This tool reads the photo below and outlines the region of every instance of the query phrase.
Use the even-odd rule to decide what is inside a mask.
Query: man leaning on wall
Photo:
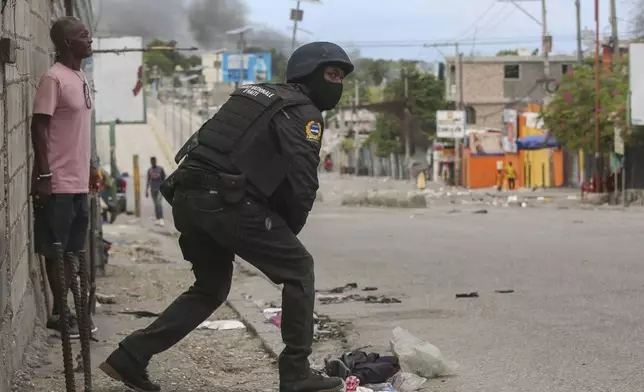
[[[92,40],[88,29],[79,19],[64,16],[52,25],[50,35],[56,50],[56,62],[41,79],[35,98],[31,130],[34,158],[31,189],[34,205],[34,240],[36,252],[45,257],[48,281],[53,292],[57,293],[62,283],[56,270],[54,243],[60,242],[66,254],[74,254],[84,249],[89,220],[88,192],[96,191],[97,183],[96,171],[90,163],[90,140],[92,109],[91,91],[81,67],[83,59],[92,55]],[[60,303],[55,294],[53,308],[47,323],[48,328],[61,331],[60,313],[63,306],[68,307],[65,300]],[[76,338],[80,336],[74,316],[70,321],[70,337]],[[65,261],[65,280],[71,279],[70,261]],[[97,330],[92,325],[92,333]]]

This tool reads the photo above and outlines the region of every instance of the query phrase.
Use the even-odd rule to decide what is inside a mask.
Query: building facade
[[[30,178],[33,156],[30,135],[32,104],[40,78],[52,64],[54,51],[49,37],[49,30],[53,19],[64,15],[63,1],[25,0],[7,1],[2,10],[2,38],[13,40],[16,50],[0,67],[2,78],[0,89],[2,106],[0,110],[0,351],[0,392],[11,391],[11,378],[14,371],[20,368],[25,350],[35,333],[43,325],[47,315],[48,293],[43,265],[33,252],[32,235],[32,210],[29,196]],[[93,24],[93,14],[90,0],[76,0],[74,13],[91,28]]]
[[[462,64],[463,102],[467,112],[468,124],[481,128],[502,129],[502,114],[503,108],[530,103],[541,103],[547,93],[544,82],[544,65],[543,58],[539,56],[475,56],[462,58]],[[445,82],[446,99],[457,104],[460,102],[460,74],[457,57],[447,57],[446,62]],[[558,80],[576,64],[577,56],[550,56],[550,68],[551,78]]]

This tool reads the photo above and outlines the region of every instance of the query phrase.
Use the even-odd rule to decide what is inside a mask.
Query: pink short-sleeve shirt
[[[52,175],[52,194],[76,194],[89,192],[90,156],[91,152],[90,141],[92,112],[91,106],[91,94],[88,86],[83,86],[88,83],[83,71],[74,71],[57,61],[41,79],[34,102],[34,114],[42,114],[51,116],[50,124],[47,133],[47,157]]]

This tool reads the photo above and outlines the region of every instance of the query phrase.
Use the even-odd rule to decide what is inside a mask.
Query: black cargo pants
[[[175,192],[172,207],[175,226],[181,234],[179,241],[185,260],[192,262],[195,284],[181,295],[148,327],[133,333],[121,342],[121,346],[143,366],[147,365],[152,356],[168,349],[178,342],[205,320],[227,299],[231,285],[234,255],[239,256],[262,271],[275,284],[283,284],[282,303],[282,337],[286,347],[279,357],[280,380],[299,380],[308,373],[314,327],[313,313],[314,303],[314,269],[313,258],[283,220],[266,206],[247,198],[233,207],[223,204],[215,190],[182,188],[180,184]]]

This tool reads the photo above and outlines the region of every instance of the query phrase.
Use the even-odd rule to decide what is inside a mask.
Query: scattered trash
[[[379,289],[376,287],[366,287],[362,290],[365,291],[376,291]]]
[[[374,392],[374,390],[366,387],[358,386],[356,390],[356,392]]]
[[[97,302],[103,304],[116,304],[116,297],[113,295],[108,295],[97,293],[96,292],[95,297]]]
[[[279,328],[281,328],[281,323],[282,309],[280,308],[267,308],[263,310],[263,314],[267,322],[272,324]]]
[[[353,376],[349,376],[346,380],[345,382],[346,392],[356,392],[360,384],[360,380],[357,377]]]
[[[479,210],[472,212],[475,214],[488,214],[488,211],[484,209],[483,210]]]
[[[322,293],[335,294],[340,294],[353,289],[357,289],[358,287],[357,283],[349,283],[344,286],[341,286],[337,287],[327,290],[318,290],[316,291]]]
[[[516,291],[512,289],[508,289],[506,290],[495,290],[496,293],[505,294],[513,293]]]
[[[401,370],[398,358],[394,356],[381,356],[377,353],[369,353],[359,350],[352,351],[354,352],[347,353],[336,359],[325,360],[325,366],[324,370],[327,375],[333,377],[338,377],[349,380],[353,376],[357,382],[356,387],[359,385],[384,383]]]
[[[382,304],[401,303],[403,302],[398,299],[393,297],[388,297],[383,295],[381,296],[370,296],[366,297],[365,302],[375,304],[373,303]]]
[[[433,378],[452,374],[458,366],[455,362],[447,361],[444,359],[439,349],[433,345],[420,339],[401,327],[398,327],[393,330],[393,338],[390,343],[392,352],[398,357],[403,371],[417,375],[426,378]]]
[[[472,292],[470,293],[464,293],[456,294],[456,298],[478,298],[479,296],[478,292]]]
[[[237,320],[216,320],[214,321],[205,321],[196,328],[198,329],[221,330],[219,331],[228,330],[244,329],[247,327],[243,323]]]
[[[526,208],[527,207],[527,203],[526,202],[522,202],[521,205],[522,208]]]
[[[326,294],[322,295],[318,295],[317,298],[323,305],[343,303],[352,301],[357,302],[363,302],[373,304],[383,304],[402,303],[399,299],[382,295],[380,296],[364,296],[356,294],[347,295],[331,294]],[[364,290],[367,291],[373,291],[371,290]]]
[[[320,341],[333,339],[338,340],[344,343],[347,343],[346,335],[347,329],[351,327],[351,323],[349,322],[334,320],[325,315],[317,315],[315,320],[316,324],[315,326],[314,341],[318,342]]]
[[[392,384],[388,383],[381,383],[383,384],[366,385],[365,388],[367,391],[380,392],[399,392],[394,388]]]
[[[421,377],[415,374],[404,372],[400,372],[394,375],[390,381],[393,386],[397,391],[402,392],[413,392],[418,390],[427,382],[427,378]]]
[[[126,309],[127,310],[118,313],[122,314],[132,315],[138,318],[155,318],[159,316],[159,314],[148,311],[131,311]]]

